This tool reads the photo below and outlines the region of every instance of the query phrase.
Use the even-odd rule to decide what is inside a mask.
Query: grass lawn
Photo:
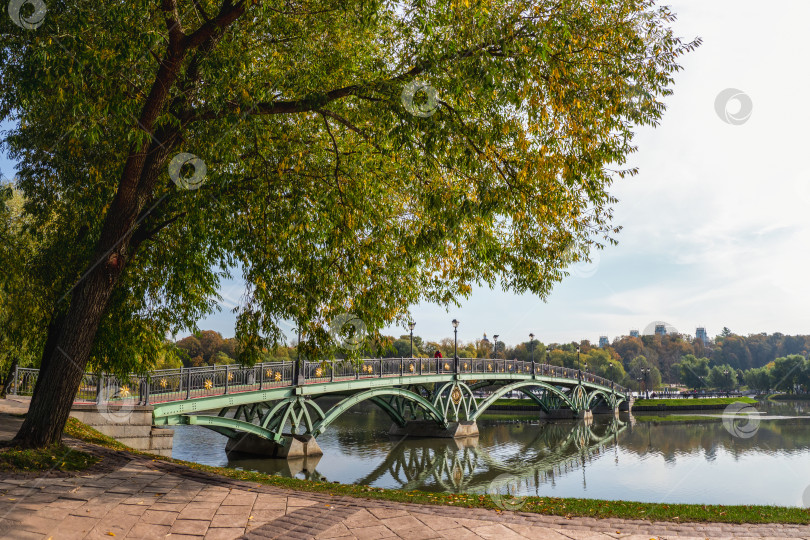
[[[755,404],[759,402],[751,398],[742,396],[744,397],[716,398],[694,398],[680,399],[639,399],[634,402],[634,407],[659,406],[664,406],[670,408],[678,408],[687,409],[695,406],[714,405],[728,405],[736,402],[740,402],[748,404]]]
[[[810,510],[799,508],[749,505],[737,506],[644,503],[636,502],[547,497],[526,497],[520,511],[569,517],[617,518],[680,522],[775,523],[810,524]],[[489,508],[501,511],[487,494],[437,493],[378,488],[369,486],[319,482],[276,476],[255,472],[208,466],[161,457],[133,450],[70,417],[65,430],[66,435],[109,448],[123,450],[155,460],[167,461],[230,478],[307,492],[317,492],[391,501],[473,508]]]
[[[706,421],[722,421],[722,418],[712,415],[669,415],[665,416],[645,415],[634,415],[635,420],[641,422],[650,422],[654,423],[671,422],[683,422]]]
[[[0,472],[25,472],[47,470],[72,471],[82,470],[98,462],[100,458],[83,452],[71,449],[63,445],[55,445],[50,447],[38,449],[22,449],[15,447],[6,447],[0,448]]]
[[[507,406],[540,408],[534,400],[528,398],[524,399],[520,399],[499,399],[494,402],[492,406]]]

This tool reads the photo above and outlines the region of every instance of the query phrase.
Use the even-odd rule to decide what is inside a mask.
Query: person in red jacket
[[[436,351],[434,355],[434,358],[443,358],[441,351],[437,350]]]

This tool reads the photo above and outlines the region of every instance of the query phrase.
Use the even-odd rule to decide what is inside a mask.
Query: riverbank
[[[754,405],[759,402],[749,397],[732,397],[730,398],[703,398],[661,399],[640,399],[635,401],[632,408],[632,412],[645,411],[681,411],[714,410],[720,410],[724,409],[730,405],[737,402],[749,405]]]
[[[66,432],[66,443],[73,449],[99,457],[99,462],[81,474],[92,474],[94,470],[109,464],[111,455],[116,456],[113,461],[123,459],[145,459],[152,463],[162,463],[179,467],[188,473],[214,475],[222,480],[231,479],[279,489],[294,490],[300,496],[307,494],[319,494],[331,497],[343,496],[368,500],[367,504],[382,502],[393,504],[414,503],[437,507],[453,507],[501,512],[501,509],[489,495],[480,494],[431,493],[312,481],[274,476],[248,471],[200,465],[129,450],[123,445],[74,420],[70,419]],[[749,505],[743,506],[660,504],[568,498],[527,497],[518,499],[515,505],[520,511],[519,515],[533,514],[567,519],[588,518],[635,520],[647,520],[676,523],[721,523],[734,524],[757,523],[810,524],[810,511],[800,508]],[[54,469],[49,474],[78,474]],[[0,504],[5,495],[0,485]],[[30,476],[32,471],[20,471]]]
[[[689,510],[666,521],[657,521],[656,511],[639,519],[621,519],[609,514],[612,507],[619,513],[652,505],[548,498],[544,503],[559,510],[560,514],[546,514],[536,507],[537,498],[529,498],[519,512],[503,511],[480,507],[483,496],[445,495],[427,505],[417,498],[436,495],[353,486],[332,485],[201,466],[136,452],[118,451],[70,437],[65,443],[77,450],[97,454],[102,459],[84,472],[6,475],[0,481],[0,537],[24,538],[96,538],[100,537],[212,539],[289,537],[294,538],[531,538],[608,540],[618,538],[680,537],[721,538],[755,538],[764,537],[800,538],[810,536],[810,526],[786,523],[762,525],[709,522],[681,523],[697,517]],[[113,446],[105,437],[73,422],[71,434]],[[604,519],[594,519],[590,512],[600,505]],[[667,512],[687,505],[654,505]],[[721,520],[734,513],[732,506],[716,515]],[[753,520],[762,507],[747,507]],[[808,514],[799,509],[777,509],[783,511]],[[587,511],[579,503],[592,503]],[[694,511],[714,508],[693,506]]]

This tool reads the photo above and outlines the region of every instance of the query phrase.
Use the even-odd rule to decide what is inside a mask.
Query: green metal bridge
[[[269,362],[249,367],[234,365],[164,370],[122,378],[89,373],[85,375],[77,395],[77,402],[116,403],[132,402],[153,407],[153,422],[155,426],[186,424],[200,425],[225,435],[233,440],[243,439],[248,434],[286,447],[294,435],[316,437],[347,410],[364,401],[370,401],[385,411],[399,428],[417,427],[411,434],[419,436],[420,426],[431,425],[433,434],[463,424],[474,426],[476,419],[500,398],[517,390],[531,399],[544,413],[567,411],[574,417],[586,417],[595,409],[614,411],[631,398],[628,390],[608,380],[579,370],[525,361],[494,359],[375,358],[356,360]],[[13,392],[24,394],[33,390],[39,370],[18,369]],[[324,396],[337,396],[338,400],[325,410],[314,400]],[[445,436],[458,436],[459,432],[450,430]]]

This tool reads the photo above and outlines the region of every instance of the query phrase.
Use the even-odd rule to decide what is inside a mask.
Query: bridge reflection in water
[[[619,436],[629,426],[629,414],[618,417],[603,417],[596,420],[561,421],[524,424],[531,436],[514,440],[508,449],[499,444],[498,456],[492,455],[490,441],[479,445],[479,436],[460,439],[418,439],[406,437],[397,440],[385,458],[370,472],[364,471],[352,483],[363,485],[381,485],[406,490],[417,489],[431,491],[485,493],[495,479],[506,473],[519,485],[522,492],[542,494],[542,485],[554,485],[556,478],[585,467],[590,461],[603,455],[618,444]],[[228,466],[286,476],[297,476],[313,480],[328,480],[317,469],[321,456],[310,456],[294,459],[243,459],[233,454]],[[497,437],[497,425],[487,429],[484,436],[488,438]],[[515,427],[510,424],[499,424],[510,430]]]

